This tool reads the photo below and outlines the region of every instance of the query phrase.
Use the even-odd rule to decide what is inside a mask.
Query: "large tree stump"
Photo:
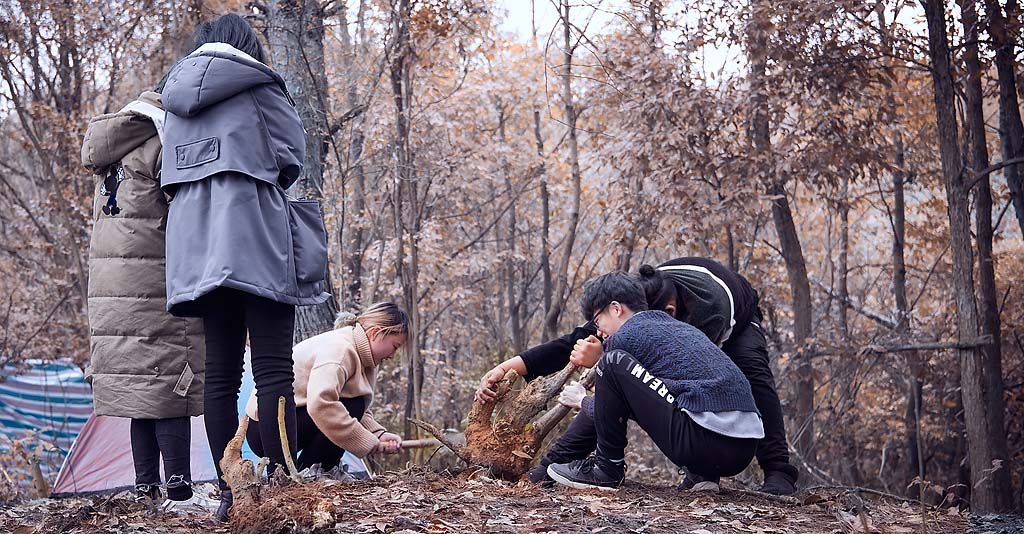
[[[493,475],[508,479],[517,479],[527,471],[533,463],[545,438],[551,431],[572,409],[557,403],[547,411],[548,402],[558,394],[578,367],[570,364],[563,370],[550,376],[536,379],[526,385],[517,395],[513,395],[512,388],[520,377],[512,370],[496,385],[497,401],[483,405],[475,401],[469,413],[465,447],[449,441],[438,428],[425,422],[413,420],[415,424],[433,435],[460,458],[470,464],[487,467]],[[589,387],[593,383],[595,375],[592,370],[584,374],[580,382]]]

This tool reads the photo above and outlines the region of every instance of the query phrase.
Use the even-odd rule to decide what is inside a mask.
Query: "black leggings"
[[[330,470],[338,464],[345,451],[330,440],[316,425],[308,413],[305,406],[296,408],[298,458],[295,465],[299,471],[319,463],[324,470]],[[366,398],[362,397],[341,399],[341,403],[345,406],[351,416],[357,420],[362,418],[366,407]],[[257,456],[264,457],[264,451],[261,432],[250,426],[247,437],[250,447]]]
[[[161,485],[159,462],[162,454],[164,465],[164,472],[167,478],[167,497],[172,500],[186,500],[192,497],[190,461],[191,435],[191,426],[190,417],[183,417],[160,419],[131,419],[130,438],[136,476],[135,481],[137,486],[145,485],[156,486]]]
[[[220,463],[226,446],[238,429],[237,401],[241,384],[246,333],[250,340],[252,369],[257,393],[259,420],[269,423],[258,425],[265,451],[271,462],[268,473],[284,462],[277,423],[278,397],[285,397],[285,420],[289,442],[294,443],[296,434],[293,383],[292,341],[294,322],[294,306],[228,288],[220,288],[202,297],[200,301],[206,337],[206,357],[204,406],[206,430],[221,489],[229,489],[222,476]]]

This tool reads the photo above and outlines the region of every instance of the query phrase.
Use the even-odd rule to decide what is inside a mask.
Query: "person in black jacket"
[[[645,264],[639,271],[650,309],[662,309],[677,319],[696,327],[725,352],[739,368],[750,383],[755,402],[763,420],[765,436],[758,444],[756,456],[766,476],[761,491],[783,495],[794,493],[798,472],[790,463],[781,406],[770,367],[766,339],[759,323],[762,319],[756,292],[746,279],[713,260],[697,257],[684,257],[668,261],[655,268]],[[510,369],[529,380],[557,372],[570,362],[585,367],[593,367],[602,354],[595,324],[588,322],[562,337],[537,346],[503,362],[485,374],[476,393],[476,399],[482,403],[494,401],[493,385]],[[583,409],[573,420],[567,430],[542,458],[540,464],[527,474],[535,482],[546,481],[546,465],[586,458],[596,447],[596,434],[591,410]],[[682,487],[688,489],[702,482],[718,483],[689,472]],[[581,403],[586,407],[592,398],[588,397]]]

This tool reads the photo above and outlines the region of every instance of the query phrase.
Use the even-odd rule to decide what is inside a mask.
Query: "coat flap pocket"
[[[173,389],[173,392],[179,396],[186,397],[189,388],[195,377],[194,373],[191,369],[190,365],[186,362],[185,367],[176,384]]]
[[[327,267],[327,236],[320,210],[320,204],[316,201],[289,200],[290,222],[293,241],[293,252],[295,264],[297,281],[301,283],[312,283],[325,280]]]
[[[219,155],[219,139],[215,137],[211,137],[190,143],[176,146],[176,169],[183,169],[198,166],[218,159]]]

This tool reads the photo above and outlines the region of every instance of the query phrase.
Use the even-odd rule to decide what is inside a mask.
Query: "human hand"
[[[603,347],[601,342],[595,335],[591,335],[586,338],[577,341],[570,356],[570,362],[575,365],[588,368],[592,368],[599,360],[603,354]]]
[[[573,381],[568,385],[566,385],[560,393],[558,399],[559,403],[570,408],[581,409],[582,400],[586,395],[586,389],[577,381]]]
[[[380,440],[374,452],[385,454],[394,454],[402,451],[402,440],[400,436],[386,432],[380,436]]]
[[[506,371],[499,366],[487,372],[481,379],[479,388],[477,390],[474,397],[480,404],[486,404],[495,400],[497,395],[494,389],[494,385],[499,381],[503,379]]]

